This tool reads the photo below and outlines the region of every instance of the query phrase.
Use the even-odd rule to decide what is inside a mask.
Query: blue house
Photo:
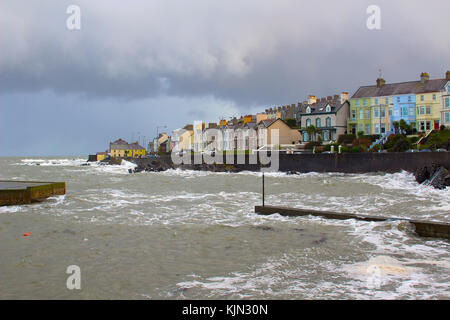
[[[416,115],[415,94],[407,94],[405,95],[394,95],[392,98],[392,109],[389,114],[389,126],[393,131],[393,127],[392,123],[395,121],[399,122],[401,119],[405,120],[409,124],[413,124],[413,127],[415,127],[416,121]]]

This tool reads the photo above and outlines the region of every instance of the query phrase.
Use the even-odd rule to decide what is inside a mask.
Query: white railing
[[[385,143],[386,143],[390,135],[394,134],[394,132],[390,131],[388,131],[384,133],[380,136],[380,138],[375,141],[370,145],[369,150],[373,148],[375,145],[379,145],[380,147]]]

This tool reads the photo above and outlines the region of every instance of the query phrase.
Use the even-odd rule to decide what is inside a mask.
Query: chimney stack
[[[316,103],[317,101],[316,97],[313,95],[309,95],[308,100],[308,104],[311,104],[309,105]]]
[[[339,95],[335,94],[333,98],[335,100],[339,99]]]
[[[446,74],[446,80],[449,81],[450,81],[450,71],[447,71]]]
[[[328,96],[327,99],[329,101],[333,100],[332,99],[332,96]]]
[[[425,72],[423,72],[423,74],[422,72],[420,76],[421,80],[422,85],[423,84],[427,81],[429,80],[429,74]]]
[[[348,100],[348,92],[342,92],[341,95],[341,104],[346,103],[344,102]]]
[[[385,84],[385,80],[382,78],[378,78],[376,82],[377,84],[377,88],[380,88],[384,86]]]

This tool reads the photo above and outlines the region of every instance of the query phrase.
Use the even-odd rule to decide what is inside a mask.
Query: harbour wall
[[[300,173],[313,172],[365,173],[370,172],[381,172],[392,173],[402,171],[414,172],[419,168],[436,164],[450,169],[450,152],[399,152],[397,153],[358,153],[326,154],[279,154],[279,162],[278,171],[285,172],[296,172]],[[255,171],[260,171],[262,166],[259,158],[254,158],[252,163],[250,155],[242,155],[229,158],[223,156],[222,161],[218,161],[214,164],[200,163],[195,163],[194,156],[191,156],[190,162],[181,164],[174,164],[169,154],[156,159],[150,158],[134,159],[130,158],[126,159],[135,163],[144,170],[152,167],[164,170],[171,168],[178,168],[188,170],[194,170],[224,172]],[[117,159],[112,159],[110,163],[117,163]]]
[[[353,153],[331,154],[279,154],[279,171],[284,172],[297,172],[301,173],[312,172],[329,172],[352,173],[381,172],[391,173],[398,172],[403,170],[413,172],[419,168],[433,164],[437,164],[450,169],[450,152],[399,152],[397,153]],[[228,164],[224,156],[223,164],[185,164],[173,166],[184,169],[203,170],[230,171],[259,171],[261,167],[259,158],[257,164],[253,164],[249,163],[249,157],[246,156],[244,164],[238,164],[236,155],[234,159],[234,164]]]

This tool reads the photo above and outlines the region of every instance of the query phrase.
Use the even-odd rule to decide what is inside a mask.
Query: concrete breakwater
[[[397,153],[353,153],[331,154],[279,154],[279,162],[278,171],[294,173],[321,172],[358,173],[380,172],[393,173],[398,172],[403,170],[412,172],[431,165],[439,166],[450,169],[450,152],[414,152],[410,153],[402,152]],[[241,156],[240,159],[235,155],[233,161],[228,161],[224,155],[222,161],[218,161],[214,164],[200,163],[196,164],[192,155],[190,163],[176,164],[173,163],[170,155],[166,155],[159,158],[126,159],[137,164],[136,171],[161,171],[173,168],[208,171],[223,172],[256,171],[260,171],[261,167],[261,163],[258,158],[256,163],[251,163],[249,155]]]
[[[366,221],[372,221],[376,222],[392,220],[403,221],[407,222],[413,225],[417,234],[424,237],[436,237],[450,239],[450,223],[431,222],[407,219],[392,218],[377,216],[359,215],[347,213],[341,213],[293,208],[266,206],[255,206],[255,212],[262,215],[281,214],[279,215],[292,217],[305,216],[309,216],[307,215],[322,217],[328,219],[336,219],[341,220],[352,219]]]
[[[27,204],[56,195],[64,195],[66,191],[65,182],[50,182],[28,181],[8,181],[2,180],[0,183],[0,206],[7,205],[16,205]]]

